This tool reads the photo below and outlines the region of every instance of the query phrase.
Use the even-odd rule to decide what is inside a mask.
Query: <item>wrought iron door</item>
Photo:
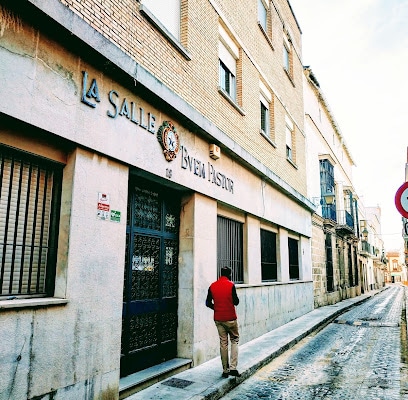
[[[122,335],[121,377],[159,363],[177,356],[177,302],[178,280],[178,237],[180,204],[178,196],[168,189],[162,190],[147,183],[140,184],[141,180],[134,180],[130,185],[129,192],[127,226]]]

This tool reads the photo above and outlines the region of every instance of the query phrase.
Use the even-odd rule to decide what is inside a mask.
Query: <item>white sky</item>
[[[408,132],[408,0],[289,0],[302,32],[303,65],[309,65],[317,79],[356,164],[353,173],[353,181],[357,193],[366,207],[379,205],[381,209],[382,236],[387,250],[403,247],[401,216],[396,209],[394,201],[396,191],[405,181],[405,164],[407,160]]]

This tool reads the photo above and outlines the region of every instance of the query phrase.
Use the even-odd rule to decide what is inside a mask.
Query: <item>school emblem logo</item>
[[[179,136],[176,131],[176,129],[173,124],[169,121],[164,121],[158,130],[157,134],[157,138],[163,149],[163,153],[167,161],[171,161],[175,159],[179,151],[180,144],[179,143]]]

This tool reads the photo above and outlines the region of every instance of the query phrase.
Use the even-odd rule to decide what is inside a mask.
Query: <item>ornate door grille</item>
[[[178,261],[179,197],[167,189],[163,191],[145,182],[134,180],[130,185],[129,191],[124,288],[122,341],[121,375],[124,376],[175,357],[177,353],[177,319]]]

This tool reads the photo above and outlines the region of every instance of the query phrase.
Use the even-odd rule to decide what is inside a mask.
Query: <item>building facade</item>
[[[0,6],[0,75],[2,94],[0,102],[1,199],[0,240],[1,244],[0,323],[0,398],[118,399],[120,380],[148,367],[178,359],[188,366],[196,366],[218,355],[218,336],[205,302],[208,285],[217,278],[220,266],[231,266],[240,301],[238,309],[242,344],[314,309],[311,248],[313,203],[307,198],[303,94],[303,70],[301,62],[301,32],[287,0],[244,2],[207,0],[135,1],[26,0],[20,2],[4,1]]]
[[[349,149],[325,97],[318,81],[310,67],[304,67],[305,132],[307,138],[308,172],[308,186],[309,196],[316,205],[317,209],[312,218],[312,265],[314,288],[314,301],[315,307],[336,303],[344,299],[361,294],[361,274],[359,262],[359,233],[358,198],[352,179],[352,169],[355,165]]]
[[[391,250],[386,252],[387,262],[387,268],[385,274],[385,279],[387,283],[401,283],[406,284],[407,280],[406,265],[405,267],[404,256],[401,251],[395,250]]]
[[[310,67],[305,66],[304,71],[305,133],[307,140],[307,153],[308,189],[309,197],[316,207],[316,211],[312,217],[312,265],[314,289],[314,307],[336,303],[344,299],[357,296],[365,292],[383,287],[385,282],[384,272],[386,268],[385,250],[381,234],[381,207],[366,207],[360,199],[354,186],[352,175],[355,165],[349,149],[320,86],[319,82]]]
[[[359,214],[360,218],[360,263],[362,274],[362,278],[361,287],[363,292],[384,287],[386,280],[385,273],[387,265],[384,244],[381,233],[381,210],[379,206],[374,207],[364,207],[361,209]]]

